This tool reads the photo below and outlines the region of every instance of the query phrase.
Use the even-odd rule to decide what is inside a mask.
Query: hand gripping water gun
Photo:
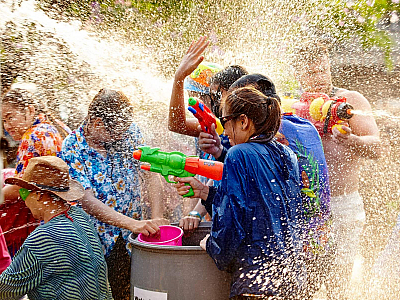
[[[159,151],[159,148],[151,148],[147,146],[138,148],[140,149],[133,152],[133,157],[137,160],[144,162],[150,163],[150,165],[141,165],[141,169],[159,173],[163,176],[168,183],[176,183],[169,180],[168,176],[187,177],[192,177],[197,174],[215,180],[221,180],[223,171],[223,163],[215,161],[199,159],[197,156],[186,156],[185,154],[176,151],[172,152],[165,152]],[[182,197],[189,197],[194,195],[193,189],[191,188],[188,193]],[[185,185],[189,185],[187,182]]]
[[[215,116],[211,111],[201,100],[197,99],[191,97],[191,98],[188,99],[189,105],[188,110],[193,113],[193,114],[198,120],[200,124],[203,131],[209,133],[210,133],[212,123],[213,124],[215,124],[216,132],[220,135],[223,133],[224,129],[221,124],[219,119],[215,117]]]
[[[335,99],[330,99],[325,93],[303,93],[300,100],[292,104],[291,108],[295,109],[295,114],[312,122],[321,136],[327,133],[332,133],[332,129],[336,127],[342,133],[346,133],[342,126],[346,120],[352,118],[353,114],[352,112],[353,108],[350,104],[346,102],[346,98],[343,97]]]

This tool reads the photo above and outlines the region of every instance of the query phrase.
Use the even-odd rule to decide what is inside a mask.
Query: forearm
[[[126,229],[131,230],[132,224],[135,220],[120,213],[116,211],[99,200],[95,197],[91,189],[86,189],[84,197],[80,202],[83,209],[89,214],[93,216],[97,219],[103,222],[117,227]]]
[[[207,213],[207,211],[205,207],[202,203],[202,201],[200,198],[197,203],[193,209],[193,211],[195,211],[199,212],[199,213],[202,217],[206,215]]]
[[[199,131],[197,130],[198,122],[195,120],[186,120],[186,113],[184,101],[184,77],[179,76],[177,73],[174,80],[169,109],[169,115],[168,126],[169,130],[178,133],[192,136],[196,137],[199,135]]]
[[[163,218],[163,212],[164,208],[162,200],[163,198],[163,186],[161,181],[161,177],[157,174],[148,172],[144,176],[144,186],[148,195],[148,200],[150,204],[151,208],[151,218]]]
[[[352,133],[352,142],[350,146],[353,152],[359,156],[365,157],[366,158],[375,159],[380,158],[382,154],[381,143],[379,137],[371,135],[367,136],[361,136],[353,135]]]

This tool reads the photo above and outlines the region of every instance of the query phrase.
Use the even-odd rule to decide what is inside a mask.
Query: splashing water
[[[221,12],[221,18],[212,15],[213,24],[198,21],[198,14],[208,13],[199,11],[188,13],[187,19],[194,22],[190,25],[176,19],[169,23],[161,18],[154,22],[148,21],[140,27],[147,27],[136,40],[121,28],[113,28],[115,31],[100,32],[94,24],[73,19],[66,21],[54,20],[43,11],[37,9],[35,0],[22,1],[20,7],[10,0],[0,2],[0,29],[4,28],[7,22],[12,21],[19,32],[27,32],[31,23],[35,24],[35,31],[39,32],[44,44],[34,48],[28,39],[23,40],[20,46],[33,49],[30,58],[32,63],[27,76],[16,78],[19,84],[35,84],[31,89],[52,91],[52,101],[48,104],[62,115],[66,121],[75,126],[82,119],[90,101],[100,88],[106,87],[122,91],[135,102],[136,108],[135,120],[143,130],[148,144],[161,147],[165,151],[177,150],[193,154],[193,140],[167,131],[166,119],[172,84],[172,76],[164,76],[173,70],[188,45],[187,41],[205,32],[205,26],[213,43],[205,58],[223,65],[242,64],[251,72],[268,74],[277,85],[278,91],[295,91],[297,87],[287,63],[287,54],[297,41],[305,39],[316,33],[308,16],[295,13],[298,2],[276,1],[272,4],[258,1],[241,1],[249,7],[244,10],[233,0],[233,14]],[[373,109],[371,113],[353,109],[352,114],[376,117],[382,133],[382,139],[388,150],[381,160],[365,162],[361,176],[360,189],[365,197],[365,205],[372,221],[367,224],[363,253],[370,261],[385,244],[394,218],[398,211],[400,194],[399,155],[399,129],[394,125],[400,117],[383,110]],[[353,289],[350,299],[365,299],[365,295],[360,291],[368,285],[368,280],[362,280],[363,258],[359,256],[353,269]],[[315,19],[323,16],[328,23],[331,17],[330,12],[319,8],[319,1],[310,1],[315,7]],[[102,23],[104,18],[96,8],[96,22]],[[75,121],[67,118],[75,111],[79,112]],[[176,206],[177,200],[170,197],[170,207]],[[50,78],[45,85],[43,73]],[[322,292],[316,298],[327,299]],[[345,11],[350,14],[355,12],[350,8]],[[346,27],[346,23],[341,20],[339,25]],[[165,32],[170,34],[167,41]],[[169,62],[160,66],[160,62]],[[132,9],[133,18],[136,12]],[[225,29],[228,34],[222,35]],[[170,185],[164,187],[171,190]]]
[[[393,120],[397,120],[400,119],[400,116],[395,116],[383,110],[374,110],[370,112],[366,112],[361,110],[356,110],[352,109],[351,111],[350,109],[351,114],[363,116],[370,116],[378,118],[384,118],[382,117],[388,118]]]

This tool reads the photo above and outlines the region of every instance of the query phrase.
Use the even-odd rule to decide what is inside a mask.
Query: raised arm
[[[347,132],[346,134],[340,133],[335,127],[332,131],[334,141],[340,144],[346,145],[348,147],[358,155],[368,158],[379,158],[381,155],[381,143],[379,135],[379,130],[373,116],[371,107],[367,99],[358,92],[348,91],[339,95],[346,97],[347,101],[357,110],[362,111],[362,114],[353,116],[349,121],[349,127],[345,126],[342,128]]]
[[[186,115],[184,99],[184,79],[191,74],[204,59],[203,53],[209,43],[206,36],[204,36],[199,38],[196,42],[192,42],[187,52],[183,58],[175,74],[170,103],[168,127],[171,131],[182,134],[198,137],[200,132],[197,128],[199,124],[196,118],[186,120]]]

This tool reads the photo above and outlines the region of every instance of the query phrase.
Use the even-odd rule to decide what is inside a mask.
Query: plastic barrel
[[[183,237],[183,246],[165,246],[161,245],[145,244],[138,241],[131,236],[128,238],[132,245],[131,274],[131,299],[137,300],[141,299],[152,300],[181,300],[185,299],[196,300],[224,300],[229,299],[231,276],[227,272],[219,271],[215,264],[208,254],[198,246],[200,241],[210,230],[211,222],[202,222],[197,230],[189,238]]]

